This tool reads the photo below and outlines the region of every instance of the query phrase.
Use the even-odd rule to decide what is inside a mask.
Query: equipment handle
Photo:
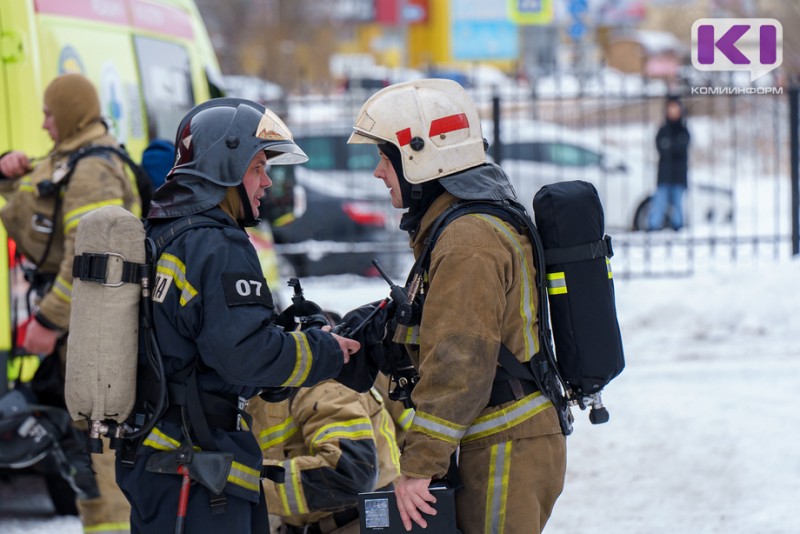
[[[365,318],[365,319],[352,330],[345,330],[341,324],[332,329],[332,333],[351,339],[362,329],[376,316],[378,312],[386,307],[390,298],[386,296]]]
[[[178,465],[178,474],[182,475],[182,480],[179,497],[176,523],[175,525],[174,534],[183,534],[185,530],[185,525],[189,494],[190,483],[191,483],[188,466],[183,465]]]

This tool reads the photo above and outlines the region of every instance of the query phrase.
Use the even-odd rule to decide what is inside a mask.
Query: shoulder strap
[[[66,187],[75,169],[77,162],[84,157],[95,156],[108,158],[110,154],[114,154],[127,164],[134,174],[139,192],[141,202],[142,218],[147,215],[152,197],[152,183],[144,172],[129,156],[123,149],[111,146],[101,145],[89,145],[79,148],[70,154],[67,160],[65,175],[56,183],[59,190]],[[50,232],[44,253],[36,265],[42,265],[47,258],[51,249],[54,233]],[[62,198],[60,194],[56,194],[53,217],[55,221],[61,206]]]
[[[107,157],[112,154],[120,158],[134,174],[141,202],[142,217],[146,217],[151,203],[153,192],[153,187],[151,181],[143,169],[135,162],[134,162],[125,149],[106,145],[89,145],[78,149],[69,156],[67,164],[67,173],[61,182],[65,185],[72,174],[78,161],[84,157],[93,156]]]
[[[447,225],[461,216],[472,213],[481,213],[495,216],[509,223],[521,233],[526,233],[531,239],[538,297],[537,317],[539,326],[540,353],[531,358],[531,362],[543,358],[549,365],[566,391],[568,386],[561,376],[557,366],[555,353],[552,343],[552,334],[550,322],[546,278],[546,263],[544,247],[534,223],[523,206],[512,200],[495,201],[489,200],[478,200],[474,201],[459,201],[454,203],[435,220],[425,241],[425,248],[412,268],[411,277],[417,274],[422,274],[428,269],[430,262],[430,254],[437,240]],[[501,360],[507,361],[509,367],[516,368],[516,373],[507,368],[512,375],[524,372],[512,364],[506,355]],[[524,373],[529,375],[527,368]],[[515,362],[520,363],[512,356]]]
[[[183,233],[189,230],[203,228],[226,228],[224,224],[202,215],[189,215],[181,218],[171,223],[169,227],[157,238],[153,242],[155,249],[155,253],[154,260],[157,261],[158,257],[164,249]]]
[[[521,233],[536,233],[539,244],[538,234],[532,221],[523,207],[515,202],[507,200],[501,201],[483,200],[465,201],[459,200],[448,207],[434,222],[424,242],[425,247],[413,267],[412,273],[425,271],[429,267],[431,251],[442,232],[450,223],[461,216],[473,213],[480,213],[495,216],[507,222],[513,226]],[[537,282],[540,275],[544,281],[544,268],[540,273],[537,267]],[[534,241],[534,256],[540,256]]]

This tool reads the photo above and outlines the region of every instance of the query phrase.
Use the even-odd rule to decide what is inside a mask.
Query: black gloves
[[[351,356],[349,363],[344,365],[340,374],[335,379],[344,385],[358,392],[366,392],[372,387],[379,371],[386,367],[386,348],[384,344],[387,324],[392,318],[394,311],[394,307],[391,301],[384,300],[374,302],[355,309],[347,313],[340,324],[335,327],[333,331],[338,334],[359,341],[361,348],[358,352]],[[386,343],[391,343],[391,339],[387,339]]]

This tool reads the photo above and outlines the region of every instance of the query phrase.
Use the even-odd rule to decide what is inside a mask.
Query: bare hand
[[[436,510],[428,503],[435,503],[436,499],[430,492],[428,488],[431,480],[430,478],[411,478],[401,475],[399,479],[395,481],[395,493],[397,504],[404,527],[409,532],[412,528],[412,520],[423,528],[427,528],[427,523],[420,512],[430,515],[436,515]]]
[[[17,151],[13,151],[0,158],[0,172],[7,177],[12,179],[17,178],[31,171],[31,163],[28,157],[23,152]]]
[[[339,344],[344,356],[344,364],[347,364],[350,360],[350,355],[354,354],[360,350],[361,346],[359,342],[348,338],[345,338],[336,334],[332,334],[334,338]],[[324,331],[330,332],[331,327],[326,325],[321,328]]]
[[[60,335],[58,331],[52,330],[42,326],[39,322],[34,319],[27,324],[25,338],[23,342],[23,348],[28,352],[32,354],[47,355],[53,353],[57,341]]]

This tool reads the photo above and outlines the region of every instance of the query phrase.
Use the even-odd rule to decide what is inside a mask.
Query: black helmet
[[[182,120],[178,128],[175,142],[177,158],[167,177],[168,181],[183,175],[200,178],[213,184],[225,187],[238,186],[243,199],[245,214],[244,225],[251,225],[258,221],[252,210],[242,184],[244,176],[253,157],[260,151],[265,151],[269,165],[296,164],[307,162],[308,156],[293,142],[293,136],[283,121],[271,111],[256,102],[238,98],[217,98],[196,106]]]

